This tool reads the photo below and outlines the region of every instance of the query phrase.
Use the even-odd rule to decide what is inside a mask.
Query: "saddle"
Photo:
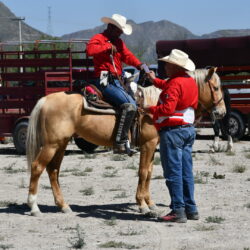
[[[108,114],[119,115],[119,111],[114,107],[110,104],[103,100],[103,96],[100,90],[95,86],[91,84],[87,84],[82,90],[81,93],[83,96],[83,103],[84,109],[93,112],[97,113]],[[140,122],[140,114],[137,110],[137,114],[135,117],[130,130],[131,136],[131,146],[139,147]],[[137,98],[138,98],[139,102],[136,103],[140,105],[141,105],[143,101],[142,99],[143,97],[139,94]]]
[[[83,94],[83,99],[84,109],[90,111],[98,113],[107,114],[117,114],[117,110],[110,104],[103,100],[103,96],[101,92],[102,91],[99,91],[97,87],[91,84],[88,85],[86,85],[81,91],[82,96]]]

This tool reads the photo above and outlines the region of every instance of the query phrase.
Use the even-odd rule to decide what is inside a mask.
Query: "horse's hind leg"
[[[71,212],[71,210],[68,204],[65,203],[62,193],[60,188],[59,179],[60,166],[64,155],[65,149],[67,145],[67,141],[65,144],[66,145],[61,146],[57,151],[51,162],[48,165],[46,170],[47,170],[50,179],[51,187],[53,192],[55,203],[64,213]]]
[[[39,208],[37,204],[38,183],[40,177],[42,173],[51,160],[53,158],[56,151],[56,147],[52,147],[48,145],[49,146],[44,146],[40,151],[38,155],[34,161],[32,162],[31,169],[30,181],[28,199],[27,203],[31,209],[31,215],[37,216],[41,213]]]

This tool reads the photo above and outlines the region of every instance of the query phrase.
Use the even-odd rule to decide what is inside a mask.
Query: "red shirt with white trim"
[[[100,77],[100,71],[109,71],[112,75],[116,76],[118,74],[120,76],[122,73],[122,62],[128,65],[138,68],[141,63],[126,46],[124,42],[119,38],[112,44],[117,47],[117,52],[113,56],[115,65],[117,72],[115,70],[113,66],[112,61],[110,57],[112,45],[104,31],[103,33],[97,34],[93,36],[87,45],[86,51],[88,56],[93,56],[93,58],[95,69],[95,74],[94,72],[95,77]]]
[[[153,118],[155,126],[159,131],[162,127],[175,126],[182,125],[192,123],[194,122],[194,109],[196,109],[198,104],[198,87],[194,79],[192,78],[184,72],[167,79],[169,80],[164,80],[157,78],[154,81],[154,85],[162,90],[158,102],[156,106],[151,106],[149,110],[153,114]]]

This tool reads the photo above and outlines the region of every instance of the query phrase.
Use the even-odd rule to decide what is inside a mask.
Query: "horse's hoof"
[[[148,206],[144,207],[140,207],[139,209],[139,212],[144,215],[148,214],[149,212],[150,214],[150,210]]]
[[[31,210],[31,216],[38,217],[39,217],[43,214],[39,211],[34,211],[32,212]]]
[[[143,215],[146,217],[149,218],[157,218],[162,214],[158,211],[151,211]]]
[[[213,147],[211,147],[210,150],[211,153],[215,153],[215,151]]]
[[[154,204],[155,205],[148,206],[151,211],[157,211],[158,209],[158,207]]]
[[[156,205],[151,205],[153,206],[149,206],[150,212],[149,216],[150,214],[150,216],[156,218],[154,217],[158,217],[162,215],[163,213],[163,211],[159,209]]]
[[[63,207],[61,211],[64,213],[71,213],[72,211],[70,207],[65,207],[64,209]]]

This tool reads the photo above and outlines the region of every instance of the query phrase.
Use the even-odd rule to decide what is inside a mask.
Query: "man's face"
[[[123,32],[123,31],[114,25],[113,24],[109,24],[108,27],[108,31],[111,39],[114,40],[118,39]]]
[[[172,64],[165,62],[164,68],[165,70],[166,75],[169,77],[171,77],[173,70],[173,64]]]

